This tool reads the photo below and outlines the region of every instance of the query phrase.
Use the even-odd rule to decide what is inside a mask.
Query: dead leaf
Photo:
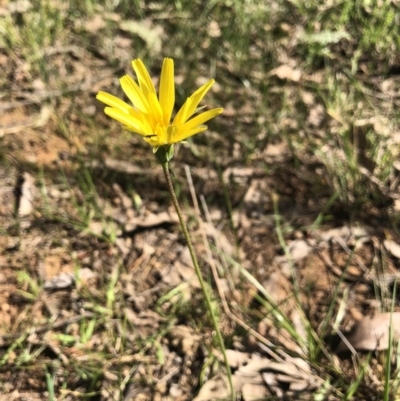
[[[148,212],[146,215],[133,218],[128,221],[125,228],[126,231],[132,231],[138,227],[147,228],[161,225],[167,223],[175,223],[180,222],[176,213],[163,212],[156,214]]]
[[[20,195],[18,208],[18,216],[26,216],[30,214],[33,210],[33,206],[34,194],[36,189],[34,184],[36,179],[31,175],[25,171],[22,176],[22,180],[23,180],[20,191]]]
[[[307,243],[306,241],[300,239],[292,242],[289,246],[289,251],[291,255],[293,261],[298,261],[306,257],[309,253],[311,249],[311,248]]]
[[[21,393],[16,390],[12,392],[12,393],[0,395],[0,401],[17,401],[24,400],[35,401],[39,401],[43,399],[42,395],[38,393],[30,392]]]
[[[135,34],[141,38],[147,45],[149,50],[153,53],[157,54],[161,52],[162,46],[162,39],[163,29],[160,25],[156,25],[149,19],[145,20],[139,21],[123,21],[119,24],[119,28],[124,31]]]
[[[14,1],[7,4],[8,11],[11,13],[20,13],[22,14],[28,11],[32,8],[32,5],[30,1],[26,0],[21,0],[17,1]]]
[[[364,351],[387,350],[389,343],[389,330],[392,329],[393,335],[393,339],[396,341],[400,336],[400,312],[395,312],[393,313],[379,313],[372,317],[364,317],[361,321],[357,322],[352,331],[347,337],[347,340],[354,349],[358,351]],[[342,340],[336,351],[337,353],[349,351],[349,348]]]
[[[240,367],[238,371],[243,374],[250,375],[254,375],[259,373],[260,371],[268,369],[271,367],[272,362],[268,359],[257,354],[252,354],[251,358],[247,364],[241,367]]]
[[[289,151],[287,143],[283,142],[278,142],[280,143],[275,143],[269,144],[266,148],[263,153],[265,157],[267,162],[276,162],[281,161],[288,157],[289,153]]]
[[[82,26],[86,31],[91,33],[95,33],[102,29],[106,27],[106,21],[105,21],[103,16],[101,15],[95,15],[91,20],[87,20]]]
[[[249,353],[242,352],[234,350],[229,349],[227,350],[226,351],[226,355],[230,366],[235,369],[246,364],[247,364],[251,357]],[[217,355],[222,362],[224,360],[223,359],[221,353]]]
[[[47,105],[43,105],[41,108],[39,115],[35,117],[35,120],[33,125],[35,128],[39,128],[45,126],[48,122],[53,113],[53,108]]]
[[[84,267],[77,272],[77,275],[82,284],[86,284],[97,276],[97,274],[92,270],[90,268]]]
[[[259,187],[257,180],[252,180],[250,185],[244,197],[244,203],[250,206],[256,205],[260,203],[262,198],[262,194]]]
[[[339,238],[344,241],[348,241],[352,237],[356,237],[354,238],[358,239],[366,237],[369,238],[368,230],[367,228],[359,227],[342,226],[342,227],[331,229],[326,231],[319,234],[321,241],[331,241],[332,239]]]
[[[194,330],[186,326],[178,325],[171,329],[170,335],[172,338],[172,343],[175,347],[179,347],[183,354],[189,357],[193,357],[197,351],[201,341],[200,335],[194,332]]]
[[[299,82],[301,77],[301,70],[295,69],[288,65],[282,65],[270,71],[269,75],[276,75],[279,79],[292,81],[295,82]]]
[[[242,388],[242,396],[244,401],[250,401],[264,399],[268,394],[265,386],[262,382],[262,379],[260,383],[249,382],[245,383]],[[260,378],[261,380],[261,376],[259,374]]]
[[[305,380],[291,380],[289,387],[290,390],[295,392],[299,392],[304,391],[309,387],[309,383]]]
[[[103,233],[103,229],[104,225],[103,222],[95,221],[91,221],[89,224],[88,231],[92,234],[99,236]]]
[[[263,281],[263,286],[266,291],[271,298],[277,303],[279,303],[283,301],[289,297],[289,293],[290,289],[289,284],[287,279],[280,270],[277,270],[268,275],[267,280]]]
[[[216,38],[221,36],[221,30],[219,25],[217,21],[213,20],[211,21],[210,22],[208,28],[208,35],[211,37]]]
[[[226,182],[238,182],[246,180],[250,177],[254,175],[254,168],[246,167],[228,167],[223,173],[223,181]]]
[[[73,274],[74,269],[72,265],[68,261],[65,254],[63,248],[53,250],[54,253],[46,256],[43,261],[40,262],[38,267],[39,273],[42,279],[49,281],[54,277],[59,275],[60,273],[64,273]]]
[[[325,117],[326,113],[325,114],[325,109],[322,105],[318,104],[310,109],[309,116],[308,114],[307,122],[311,125],[315,127],[319,127],[323,121]]]
[[[44,283],[44,289],[49,290],[53,290],[64,289],[70,287],[74,284],[75,280],[74,274],[72,273],[68,273],[62,272],[62,273],[58,275],[53,277],[52,279],[48,280]]]
[[[387,251],[391,253],[391,255],[399,259],[400,259],[400,245],[395,242],[396,241],[388,240],[384,240],[383,243],[384,246]]]
[[[229,387],[227,377],[222,375],[219,375],[209,380],[203,385],[198,394],[192,401],[207,401],[217,399],[223,399],[229,396],[230,390],[229,392]]]

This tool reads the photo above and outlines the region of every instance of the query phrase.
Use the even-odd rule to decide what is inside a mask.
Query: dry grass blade
[[[389,341],[390,331],[393,331],[393,341],[397,342],[400,337],[400,312],[396,312],[392,313],[379,313],[372,317],[366,317],[356,323],[351,333],[346,337],[347,342],[342,341],[335,352],[343,352],[349,350],[347,343],[355,350],[360,351],[379,351],[386,350],[390,346]]]

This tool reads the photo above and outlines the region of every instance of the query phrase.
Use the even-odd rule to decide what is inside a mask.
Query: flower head
[[[129,130],[143,136],[144,140],[153,146],[155,153],[160,146],[172,145],[207,129],[204,123],[222,112],[222,107],[203,112],[193,117],[198,110],[198,105],[215,81],[211,79],[194,92],[186,101],[171,121],[175,100],[174,67],[173,59],[165,58],[163,62],[158,96],[149,74],[141,59],[136,59],[132,63],[138,82],[127,75],[119,79],[124,92],[133,105],[133,107],[113,95],[100,91],[96,98],[107,105],[104,111],[107,115],[121,123]]]

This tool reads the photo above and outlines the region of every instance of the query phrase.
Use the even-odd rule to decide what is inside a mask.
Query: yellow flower
[[[160,146],[175,144],[207,129],[204,123],[222,112],[222,107],[203,112],[192,118],[198,109],[198,105],[215,81],[212,79],[195,91],[186,101],[175,116],[171,123],[171,118],[175,102],[174,67],[173,59],[165,58],[163,62],[160,80],[160,85],[158,98],[148,71],[140,59],[133,60],[132,65],[138,80],[137,84],[128,74],[120,79],[122,88],[134,107],[112,95],[101,91],[97,95],[97,99],[109,106],[104,109],[105,114],[123,124],[127,129],[143,136],[144,140],[154,147],[155,153]]]

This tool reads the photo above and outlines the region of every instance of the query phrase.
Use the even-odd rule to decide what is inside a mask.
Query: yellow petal
[[[151,111],[148,104],[147,100],[143,93],[137,84],[130,76],[126,75],[120,79],[120,83],[123,90],[126,95],[132,103],[136,108],[143,112],[149,113]]]
[[[130,116],[131,115],[135,118],[141,123],[143,130],[144,131],[148,133],[153,133],[153,127],[151,123],[153,119],[153,117],[149,118],[149,116],[145,113],[143,113],[133,108],[129,111]]]
[[[181,127],[182,132],[183,131],[189,131],[201,125],[205,122],[209,120],[222,113],[224,109],[220,108],[216,108],[202,113],[188,121]]]
[[[173,122],[174,125],[180,125],[184,123],[187,119],[187,111],[189,108],[192,102],[192,99],[189,97],[182,106],[179,110],[174,119]]]
[[[204,125],[202,125],[187,131],[186,130],[179,133],[174,137],[174,142],[181,142],[190,137],[198,133],[205,131],[208,127]]]
[[[176,142],[175,138],[177,135],[179,131],[178,132],[178,127],[173,125],[169,125],[171,126],[168,126],[166,131],[165,133],[166,135],[165,142],[170,144]]]
[[[120,99],[110,94],[101,91],[100,90],[95,98],[107,105],[128,113],[132,108],[133,107],[128,104]]]
[[[175,101],[174,71],[174,64],[173,60],[169,58],[164,58],[163,64],[161,73],[159,95],[159,100],[161,107],[163,111],[164,122],[167,126],[170,122],[171,116],[173,109]]]
[[[150,93],[148,98],[148,102],[153,115],[156,122],[160,125],[164,125],[163,115],[163,111],[156,95],[152,93]]]
[[[197,107],[200,102],[215,82],[212,78],[210,81],[203,85],[193,93],[190,97],[191,101],[190,105],[187,110],[185,115],[183,121],[184,122],[191,117],[196,110]]]
[[[148,72],[144,64],[141,59],[137,59],[132,61],[132,66],[137,76],[141,90],[142,90],[146,98],[148,98],[149,93],[154,93],[156,96],[156,92],[154,86],[154,85]]]
[[[107,105],[104,111],[109,116],[122,124],[127,129],[143,136],[145,141],[149,143],[156,150],[161,146],[182,141],[189,137],[207,129],[204,123],[222,112],[222,107],[201,113],[203,107],[198,107],[201,101],[214,83],[213,78],[195,91],[185,102],[171,124],[171,118],[175,101],[174,64],[172,59],[164,58],[160,79],[160,87],[158,97],[155,88],[148,71],[140,59],[132,61],[132,66],[137,76],[137,82],[129,76],[125,76],[120,79],[121,87],[133,106],[110,94],[103,92],[97,93],[97,99]]]
[[[152,133],[146,132],[146,127],[144,127],[140,120],[138,120],[132,116],[130,116],[119,110],[114,108],[108,107],[107,106],[104,110],[105,114],[119,122],[123,124],[128,128],[133,131],[145,136],[150,134]]]

